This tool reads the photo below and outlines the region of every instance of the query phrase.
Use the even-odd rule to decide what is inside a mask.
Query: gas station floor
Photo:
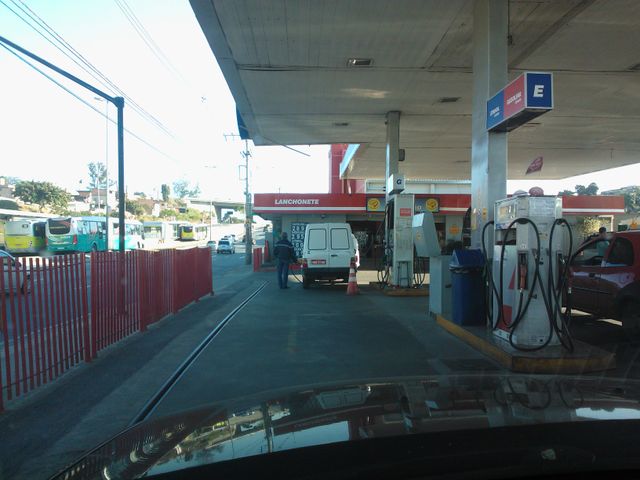
[[[360,296],[346,296],[346,284],[316,285],[307,290],[292,276],[287,290],[278,289],[274,272],[254,273],[254,280],[263,279],[270,283],[237,314],[213,340],[174,386],[153,414],[163,415],[179,409],[282,388],[409,376],[500,373],[504,371],[498,364],[439,327],[427,314],[428,297],[388,297],[372,288],[360,287]]]

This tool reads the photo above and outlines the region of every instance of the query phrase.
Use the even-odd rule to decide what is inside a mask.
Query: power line
[[[180,78],[182,78],[179,72],[160,48],[148,31],[125,0],[114,0],[114,1],[138,35],[145,43],[151,52],[168,71]]]
[[[99,109],[82,98],[51,76],[38,67],[36,66],[2,43],[0,43],[0,46],[20,60],[67,92],[68,93],[100,115],[106,118],[115,125],[116,121],[110,118],[101,111]],[[175,158],[159,149],[135,133],[124,127],[124,131],[139,141],[158,153],[175,162],[178,162]]]
[[[15,0],[11,0],[16,7],[25,15],[29,17],[38,27],[34,25],[14,10],[2,0],[0,0],[2,4],[52,45],[59,50],[68,58],[99,82],[106,87],[118,93],[125,98],[131,107],[136,113],[171,137],[175,138],[174,134],[169,130],[156,118],[129,96],[80,53],[27,5],[22,0],[18,0],[21,5]],[[78,60],[74,59],[70,54],[64,51],[49,38],[48,38],[40,31],[38,26],[69,52]]]
[[[22,0],[18,0],[23,7],[19,6],[16,0],[11,1],[34,21],[58,42],[76,57],[92,71],[98,75],[116,92],[123,96],[131,106],[139,115],[159,128],[171,137],[175,137],[160,121],[146,110],[129,96],[105,75],[67,41],[52,27],[34,11]],[[82,68],[86,71],[88,69]]]

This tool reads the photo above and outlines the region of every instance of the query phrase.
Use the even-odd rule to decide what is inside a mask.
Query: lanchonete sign
[[[310,206],[319,205],[320,203],[319,199],[303,199],[297,198],[299,199],[288,198],[290,199],[275,199],[275,205],[288,205],[292,206],[296,205],[303,206]]]

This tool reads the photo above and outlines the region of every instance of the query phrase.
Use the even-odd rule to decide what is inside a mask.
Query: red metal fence
[[[80,362],[89,362],[101,350],[135,332],[144,330],[151,324],[208,294],[213,293],[211,254],[209,248],[195,248],[184,250],[133,251],[122,254],[115,252],[93,252],[88,262],[84,254],[74,254],[55,257],[51,259],[31,258],[16,262],[0,256],[0,391],[0,413],[6,400],[11,400],[53,380]]]

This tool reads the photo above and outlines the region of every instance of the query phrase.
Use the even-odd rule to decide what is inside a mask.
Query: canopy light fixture
[[[442,97],[437,101],[440,103],[454,103],[460,100],[461,97]]]
[[[349,122],[334,122],[333,125],[337,127],[345,127],[349,125]]]
[[[371,58],[349,58],[347,62],[347,66],[350,67],[364,67],[371,66],[373,62]]]

